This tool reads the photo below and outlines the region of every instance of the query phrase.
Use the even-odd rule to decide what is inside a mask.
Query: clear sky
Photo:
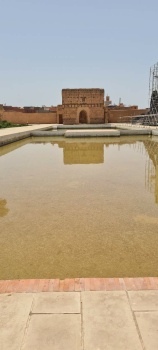
[[[83,88],[97,87],[105,89],[105,94],[109,94],[114,103],[118,103],[120,96],[126,105],[137,104],[141,107],[146,107],[148,103],[149,67],[158,61],[158,44],[157,40],[158,16],[158,0],[57,0],[0,0],[0,103],[16,106],[37,105],[55,105],[61,103],[61,88]]]

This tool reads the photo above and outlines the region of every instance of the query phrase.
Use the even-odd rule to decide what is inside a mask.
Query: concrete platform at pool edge
[[[1,146],[17,141],[31,136],[31,131],[51,130],[50,129],[54,125],[50,124],[40,124],[38,125],[32,125],[17,127],[8,128],[4,128],[0,129],[0,146]]]
[[[112,130],[108,129],[103,131],[104,130],[84,130],[85,129],[83,126],[83,130],[77,130],[73,132],[70,129],[65,136],[70,137],[85,137],[89,135],[89,136],[96,137],[101,136],[105,137],[110,136],[120,136],[120,131],[118,131],[122,128],[126,129],[127,133],[125,134],[129,135],[142,134],[146,132],[147,132],[147,128],[157,139],[158,133],[158,129],[157,127],[147,126],[149,127],[139,125],[135,126],[136,125],[126,124],[121,124],[117,123],[119,124],[110,124],[111,127],[119,129],[117,130]],[[2,146],[22,139],[30,137],[32,132],[37,131],[46,131],[52,129],[53,131],[53,129],[57,130],[56,132],[56,136],[61,135],[59,130],[58,132],[57,127],[61,128],[59,124],[41,124],[37,125],[30,125],[21,127],[9,128],[0,129],[0,146]],[[64,129],[69,128],[68,124],[67,126],[64,126]],[[89,124],[89,128],[91,129],[91,127]],[[124,134],[124,132],[121,133]],[[82,126],[77,126],[80,127]]]

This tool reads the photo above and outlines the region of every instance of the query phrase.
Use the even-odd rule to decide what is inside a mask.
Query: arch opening
[[[84,110],[82,110],[79,115],[79,124],[87,124],[88,122],[87,112]]]

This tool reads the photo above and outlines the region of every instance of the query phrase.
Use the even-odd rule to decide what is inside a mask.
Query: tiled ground
[[[23,293],[6,293],[0,295],[0,349],[5,350],[113,350],[158,350],[158,291],[154,290],[150,291],[145,291],[126,291],[76,292],[67,292]]]

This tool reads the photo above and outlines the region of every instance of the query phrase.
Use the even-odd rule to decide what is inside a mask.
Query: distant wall
[[[123,110],[125,109],[121,110],[109,110],[107,114],[108,114],[108,122],[111,123],[121,123],[130,121],[132,118],[132,117],[143,114],[143,113],[145,114],[147,113],[146,109],[136,109],[138,110],[132,109]]]
[[[63,115],[64,113],[63,124],[79,124],[79,115],[78,111],[82,110],[82,109],[87,111],[88,123],[92,124],[95,123],[97,124],[106,122],[113,123],[121,123],[130,121],[132,117],[139,115],[143,113],[146,114],[148,110],[144,109],[134,110],[135,109],[119,110],[109,110],[105,112],[105,118],[104,115],[104,108],[98,107],[87,108],[83,107],[78,109],[76,108],[69,108],[69,107],[62,110]],[[59,123],[59,115],[56,113],[25,113],[13,111],[9,112],[5,112],[0,110],[0,119],[17,124],[55,124]]]
[[[56,124],[57,122],[57,114],[55,113],[31,113],[13,112],[6,112],[0,111],[0,114],[1,120],[5,120],[16,124]]]

